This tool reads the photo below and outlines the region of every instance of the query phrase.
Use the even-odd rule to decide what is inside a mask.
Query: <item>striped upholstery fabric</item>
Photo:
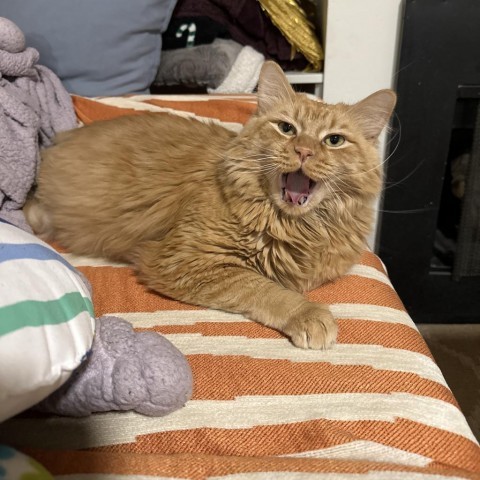
[[[33,405],[55,390],[68,379],[73,370],[79,365],[92,344],[94,328],[93,306],[88,289],[77,271],[60,255],[47,245],[32,235],[0,219],[0,421],[5,419]]]
[[[330,351],[308,351],[295,348],[281,334],[237,315],[190,306],[152,293],[138,284],[130,267],[63,253],[64,257],[78,267],[92,282],[96,315],[116,314],[132,322],[137,330],[151,330],[164,335],[187,356],[194,374],[194,396],[185,407],[164,418],[149,418],[133,413],[102,413],[83,419],[51,418],[47,420],[24,417],[7,422],[0,434],[22,443],[30,453],[60,479],[141,479],[147,478],[236,479],[415,479],[480,478],[480,448],[427,347],[392,286],[380,260],[368,251],[345,277],[309,293],[310,300],[328,302],[339,321],[338,344]],[[217,119],[230,128],[238,129],[256,107],[252,97],[188,96],[181,97],[138,96],[126,98],[74,99],[82,123],[148,110]]]

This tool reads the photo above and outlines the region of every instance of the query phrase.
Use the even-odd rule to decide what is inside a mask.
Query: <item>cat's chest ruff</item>
[[[236,252],[237,259],[245,266],[253,269],[265,276],[288,288],[303,292],[328,280],[337,277],[341,270],[331,243],[331,237],[321,217],[315,211],[305,218],[285,217],[271,205],[259,204],[252,204],[250,211],[243,210],[243,217],[236,217],[237,222],[231,224],[232,228],[236,230],[236,242],[232,246]]]
[[[311,282],[316,282],[319,277],[320,265],[322,262],[322,243],[321,241],[313,245],[295,239],[295,241],[281,240],[270,235],[266,232],[259,232],[252,243],[252,254],[249,259],[249,264],[262,274],[290,288],[302,291],[306,289]]]

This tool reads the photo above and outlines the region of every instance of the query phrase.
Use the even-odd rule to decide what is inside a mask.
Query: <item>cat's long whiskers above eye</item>
[[[244,171],[247,173],[253,173],[264,174],[268,176],[273,176],[279,174],[280,170],[279,165],[275,162],[269,161],[269,157],[276,161],[277,157],[270,157],[260,156],[262,157],[246,159],[245,157],[230,157],[231,159],[238,160],[243,163],[235,167],[237,171]],[[255,163],[248,162],[244,163],[245,160],[253,160]]]
[[[406,180],[409,178],[425,163],[426,159],[424,157],[409,173],[399,180],[395,182],[388,184],[385,185],[384,190],[395,187],[401,184]]]
[[[349,174],[349,176],[364,175],[378,168],[383,170],[388,161],[391,159],[397,150],[400,144],[402,135],[401,123],[398,117],[395,112],[395,117],[397,118],[399,126],[398,133],[390,138],[387,143],[387,147],[391,143],[397,138],[397,141],[394,148],[390,154],[384,158],[382,162],[368,170],[358,172]]]

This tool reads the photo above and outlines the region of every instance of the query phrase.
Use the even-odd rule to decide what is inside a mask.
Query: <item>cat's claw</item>
[[[284,332],[288,335],[295,346],[306,349],[328,349],[335,343],[338,329],[336,321],[330,312],[327,307],[312,303],[308,303],[303,307],[295,311],[292,319],[288,322]]]

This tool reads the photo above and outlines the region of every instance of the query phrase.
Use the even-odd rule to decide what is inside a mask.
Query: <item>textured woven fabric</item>
[[[49,246],[32,235],[0,219],[0,422],[35,404],[60,387],[84,359],[92,344],[95,326],[92,303],[88,287],[76,270]]]
[[[339,323],[338,343],[329,351],[302,350],[293,346],[281,334],[241,316],[195,307],[156,295],[138,284],[129,266],[61,253],[92,281],[96,315],[116,314],[130,321],[137,330],[156,331],[164,335],[188,357],[194,376],[194,395],[186,407],[163,418],[147,418],[135,413],[101,413],[82,420],[61,418],[18,418],[1,426],[0,435],[23,447],[54,474],[66,480],[81,472],[82,479],[139,478],[146,474],[156,478],[314,479],[359,479],[480,478],[480,448],[418,330],[405,310],[378,257],[367,251],[347,275],[308,294],[310,300],[328,302]],[[86,123],[102,118],[145,111],[177,111],[184,115],[219,119],[229,128],[238,129],[256,107],[252,96],[137,97],[74,100],[79,118]]]

